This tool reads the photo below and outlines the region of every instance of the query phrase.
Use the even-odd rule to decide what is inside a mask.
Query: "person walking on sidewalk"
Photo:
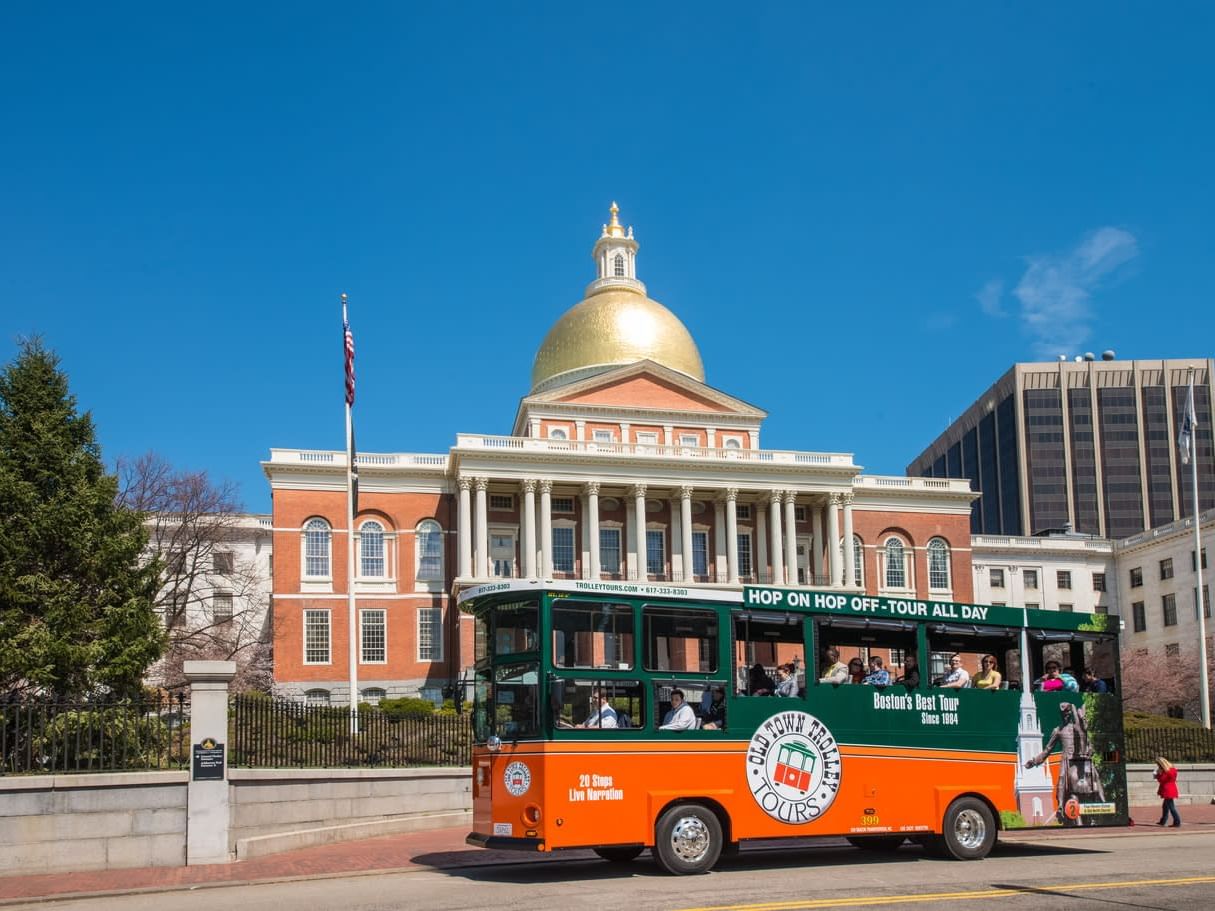
[[[1178,827],[1182,824],[1174,802],[1179,795],[1177,784],[1177,771],[1167,758],[1160,756],[1155,759],[1157,767],[1154,777],[1158,782],[1158,794],[1163,800],[1160,819],[1157,825],[1165,827],[1167,817],[1171,815],[1173,827]]]

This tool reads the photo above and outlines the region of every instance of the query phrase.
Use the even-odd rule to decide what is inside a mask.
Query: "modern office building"
[[[355,651],[361,699],[418,694],[438,700],[473,662],[473,625],[455,611],[453,598],[466,586],[508,578],[590,580],[596,589],[637,594],[655,590],[738,589],[751,582],[965,602],[973,600],[969,519],[974,494],[965,480],[864,476],[849,454],[761,447],[764,410],[707,384],[699,349],[675,313],[649,297],[636,269],[637,240],[619,223],[615,207],[592,251],[598,273],[583,296],[547,333],[534,359],[531,381],[514,415],[502,415],[509,434],[460,433],[446,453],[359,453],[360,508],[353,524],[346,517],[345,452],[274,449],[264,467],[272,489],[274,546],[274,658],[276,691],[317,703],[344,703],[350,692],[347,544],[355,546]]]
[[[909,477],[968,478],[981,496],[972,507],[971,526],[973,533],[991,535],[1035,535],[1064,528],[1108,538],[1121,538],[1189,516],[1192,511],[1191,472],[1178,458],[1177,428],[1185,406],[1188,367],[1195,367],[1196,438],[1200,510],[1215,507],[1215,448],[1212,444],[1212,359],[1118,361],[1108,351],[1099,362],[1088,355],[1077,361],[1015,364],[906,468]]]

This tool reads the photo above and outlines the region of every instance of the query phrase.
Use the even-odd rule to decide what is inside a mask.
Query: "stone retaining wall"
[[[1176,764],[1178,772],[1179,805],[1208,804],[1215,801],[1215,763]],[[1132,806],[1152,805],[1159,802],[1156,782],[1152,776],[1156,768],[1154,764],[1128,764],[1127,771],[1129,801]]]
[[[187,775],[186,771],[0,777],[0,874],[55,872],[157,866],[181,866],[185,864],[187,819],[186,804]]]

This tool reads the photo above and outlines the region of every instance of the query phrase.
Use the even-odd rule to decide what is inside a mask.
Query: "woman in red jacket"
[[[1163,800],[1161,815],[1158,825],[1165,826],[1167,817],[1171,815],[1173,827],[1178,827],[1182,824],[1174,801],[1179,795],[1177,784],[1177,771],[1167,758],[1161,756],[1156,759],[1157,770],[1154,776],[1158,783],[1158,794]]]

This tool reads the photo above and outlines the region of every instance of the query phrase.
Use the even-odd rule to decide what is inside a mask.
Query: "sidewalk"
[[[595,857],[589,850],[536,854],[512,851],[490,851],[465,845],[466,827],[418,832],[299,850],[241,862],[191,867],[149,868],[0,877],[0,905],[42,898],[166,891],[188,888],[422,870],[440,870],[501,864],[542,863]],[[1157,830],[1158,806],[1131,808],[1135,829],[1066,830],[1068,836],[1128,835],[1151,830],[1164,836],[1198,830],[1215,833],[1215,805],[1180,806],[1183,822],[1181,830]],[[1010,841],[1050,840],[1064,830],[1053,829],[1010,834]]]

